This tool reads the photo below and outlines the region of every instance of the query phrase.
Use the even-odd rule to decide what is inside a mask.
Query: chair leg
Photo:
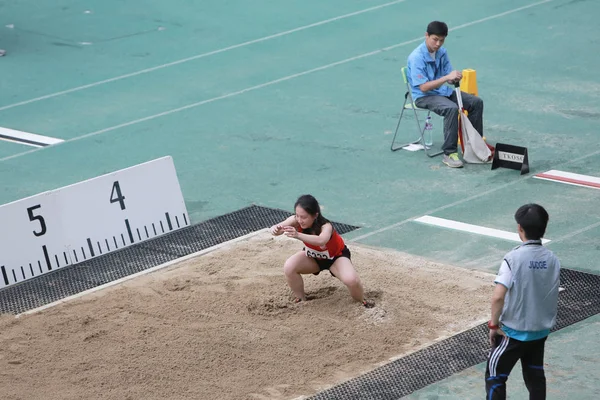
[[[436,151],[432,152],[427,149],[425,145],[424,131],[425,127],[421,128],[420,119],[419,119],[417,110],[413,108],[414,117],[416,121],[420,137],[415,140],[395,147],[394,146],[395,142],[403,116],[405,109],[406,111],[407,96],[405,96],[405,101],[402,107],[401,111],[395,131],[392,142],[390,148],[391,151],[396,151],[402,149],[402,148],[411,144],[420,144],[424,147],[424,152],[427,156],[431,158],[443,154],[443,151]],[[427,117],[432,113],[428,110]]]
[[[420,119],[418,118],[418,114],[416,109],[414,107],[413,110],[414,115],[418,128],[418,129],[423,146],[424,144],[424,126],[422,130],[420,123]],[[429,116],[430,115],[430,111],[428,111],[427,116]]]
[[[440,155],[444,153],[443,150],[440,150],[435,152],[431,152],[431,154],[426,148],[425,153],[429,158],[432,158]]]
[[[424,153],[430,158],[432,158],[437,156],[443,154],[443,150],[435,151],[429,151],[432,149],[428,149],[425,145],[425,141],[424,134],[425,126],[421,127],[417,112],[415,109],[413,109],[417,123],[418,128],[420,133],[420,138],[421,136],[420,142],[423,146],[424,150]],[[430,116],[431,112],[429,109],[426,116]]]
[[[402,120],[405,109],[406,103],[406,98],[405,101],[403,105],[402,106],[401,113],[399,118],[391,145],[390,149],[391,151],[395,151],[399,150],[408,145],[413,144],[419,143],[422,139],[417,139],[417,140],[394,147],[394,145],[401,121]]]

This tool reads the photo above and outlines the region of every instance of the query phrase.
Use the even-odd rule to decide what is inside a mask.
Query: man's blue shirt
[[[414,50],[408,57],[407,72],[407,77],[411,90],[411,94],[414,100],[424,96],[437,95],[448,97],[452,94],[453,89],[446,85],[443,85],[436,89],[423,93],[418,87],[424,83],[438,79],[448,74],[453,70],[445,48],[441,46],[435,55],[434,61],[429,53],[425,42],[424,42]]]

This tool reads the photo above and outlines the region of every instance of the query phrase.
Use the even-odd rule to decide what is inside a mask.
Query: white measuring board
[[[0,207],[0,288],[31,278],[55,269],[58,263],[54,258],[60,254],[64,265],[66,263],[60,250],[64,248],[59,206],[56,202],[57,198],[52,192],[46,192],[41,194],[4,205]]]
[[[0,289],[66,266],[79,263],[104,254],[189,226],[189,219],[177,177],[172,157],[165,157],[121,170],[75,184],[0,206]]]

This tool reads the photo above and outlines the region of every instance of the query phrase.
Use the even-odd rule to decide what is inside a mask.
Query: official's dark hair
[[[329,222],[326,218],[324,218],[321,212],[320,206],[317,200],[310,194],[306,194],[299,197],[294,205],[294,209],[299,206],[305,211],[312,216],[318,215],[311,228],[307,229],[304,233],[320,235],[321,229],[323,225]]]
[[[427,34],[430,35],[436,35],[446,37],[448,34],[448,27],[446,23],[438,21],[431,21],[427,27]]]
[[[549,218],[547,211],[540,205],[531,203],[522,206],[515,212],[515,220],[521,227],[525,233],[526,238],[529,240],[539,240],[544,236]]]

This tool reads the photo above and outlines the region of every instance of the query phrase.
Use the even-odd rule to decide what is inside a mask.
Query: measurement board
[[[190,225],[189,219],[172,159],[168,156],[155,160],[0,206],[0,289],[67,266],[79,263]]]

